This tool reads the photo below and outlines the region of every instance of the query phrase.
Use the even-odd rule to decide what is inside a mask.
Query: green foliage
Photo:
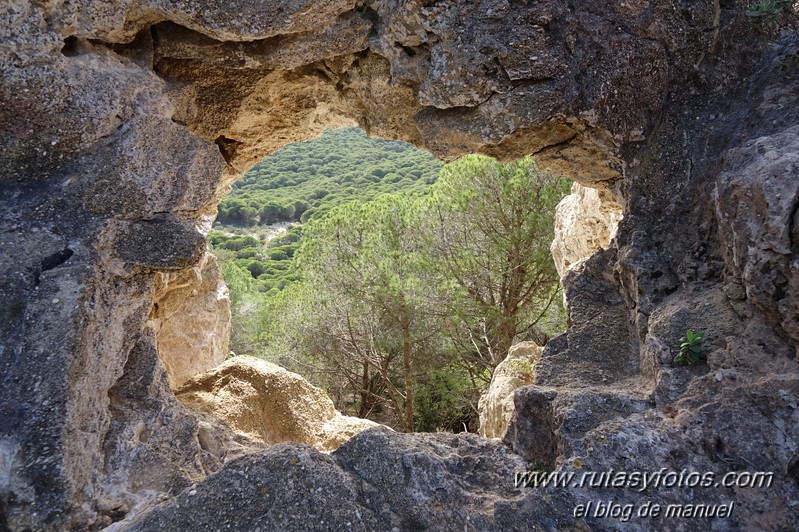
[[[446,166],[433,188],[428,216],[431,253],[440,258],[439,267],[453,284],[451,306],[458,328],[451,336],[463,339],[462,352],[474,354],[473,362],[492,369],[505,357],[515,337],[536,327],[540,329],[554,313],[550,310],[559,298],[559,278],[548,248],[554,237],[554,211],[558,203],[569,191],[568,180],[540,171],[530,156],[511,163],[504,163],[481,155],[468,155]]]
[[[531,158],[505,164],[483,156],[467,156],[447,166],[434,186],[440,163],[404,144],[379,141],[379,148],[363,148],[366,136],[358,130],[327,131],[321,139],[323,148],[292,145],[265,160],[237,188],[219,211],[233,213],[235,225],[216,225],[208,240],[221,262],[232,295],[234,317],[233,350],[270,359],[326,389],[340,410],[393,425],[402,430],[474,430],[477,399],[514,338],[543,338],[562,331],[564,318],[559,295],[559,280],[549,253],[556,204],[569,191],[565,180],[540,172]],[[289,219],[307,222],[278,236],[261,222]],[[519,374],[531,374],[534,368],[520,365]],[[335,175],[328,175],[329,165],[342,165]]]
[[[797,28],[797,11],[798,9],[796,0],[762,0],[752,4],[746,11],[746,15],[755,31],[762,34],[774,34],[787,27],[792,27],[795,31]]]
[[[353,201],[367,202],[382,193],[402,191],[414,196],[422,195],[436,179],[442,164],[430,154],[405,143],[369,138],[359,128],[325,131],[320,139],[298,144],[291,144],[255,165],[241,180],[235,183],[232,192],[221,201],[215,230],[208,236],[212,248],[223,260],[233,260],[240,267],[249,271],[256,281],[252,288],[263,293],[273,294],[299,279],[299,274],[292,265],[293,256],[300,246],[302,227],[290,227],[285,235],[276,238],[262,225],[286,222],[306,223],[312,219],[322,217],[334,207]],[[235,255],[225,254],[222,250],[236,251]]]
[[[209,235],[209,242],[214,246],[223,249],[234,251],[239,251],[245,248],[252,248],[259,245],[259,240],[251,236],[236,236],[230,237],[219,232],[212,231]]]
[[[405,194],[383,195],[370,202],[341,205],[306,225],[294,265],[304,278],[303,298],[285,302],[293,311],[276,311],[275,316],[303,316],[274,337],[272,357],[291,352],[291,359],[310,362],[328,390],[338,390],[360,415],[388,409],[402,430],[460,430],[473,419],[479,389],[487,383],[496,364],[503,359],[516,335],[552,325],[545,322],[558,317],[559,283],[548,248],[553,236],[554,207],[568,190],[563,180],[540,172],[530,158],[505,164],[486,157],[469,156],[447,166],[431,194],[417,199]],[[519,367],[522,373],[532,374],[533,367]]]
[[[208,240],[212,250],[220,259],[223,265],[229,262],[236,264],[239,268],[250,272],[252,280],[250,290],[266,293],[273,289],[281,290],[289,284],[298,280],[299,276],[292,264],[293,257],[299,247],[302,236],[302,226],[289,227],[285,234],[276,237],[268,228],[255,227],[243,229],[230,226],[218,226],[209,235]],[[243,231],[253,233],[239,234]]]
[[[704,337],[704,333],[700,332],[696,333],[689,329],[684,337],[680,339],[679,353],[674,359],[674,363],[681,365],[691,365],[695,364],[701,359],[706,358],[702,350],[702,344]]]
[[[297,262],[312,290],[312,310],[323,328],[323,346],[306,346],[306,352],[322,351],[329,366],[336,366],[338,374],[361,390],[368,388],[361,383],[377,375],[385,396],[371,392],[359,402],[375,401],[387,404],[403,429],[412,432],[414,425],[414,380],[421,361],[432,355],[429,342],[429,332],[435,319],[426,292],[428,284],[427,256],[417,244],[414,201],[409,195],[383,195],[368,203],[351,203],[334,209],[324,218],[311,222],[306,228],[304,241]]]
[[[249,272],[231,261],[226,261],[221,263],[220,268],[231,296],[231,306],[234,313],[240,308],[243,302],[242,298],[252,290],[254,280]]]
[[[779,66],[784,75],[786,80],[795,80],[799,78],[799,50],[790,54],[789,54],[779,61]]]
[[[251,339],[252,335],[247,332],[252,329],[253,324],[250,316],[251,310],[254,306],[253,295],[254,279],[249,271],[231,260],[226,261],[222,260],[219,265],[229,291],[231,301],[232,329],[230,349],[237,353],[248,353],[252,351]]]
[[[417,393],[414,398],[415,418],[415,431],[420,432],[461,432],[467,429],[473,430],[478,422],[477,412],[474,407],[479,399],[479,391],[474,388],[467,373],[460,367],[451,365],[434,371],[423,376],[420,380]]]
[[[227,225],[248,226],[281,222],[302,221],[321,216],[334,207],[353,200],[368,201],[380,194],[401,191],[416,195],[423,194],[428,185],[436,180],[442,165],[435,157],[406,143],[370,138],[358,127],[326,131],[319,139],[297,144],[290,144],[253,167],[233,186],[233,190],[219,205],[218,222]]]
[[[533,377],[535,370],[535,365],[526,359],[515,359],[508,362],[508,367],[514,376],[525,379],[530,379]]]

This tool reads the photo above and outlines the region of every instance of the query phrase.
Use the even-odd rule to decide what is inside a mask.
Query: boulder
[[[192,378],[175,391],[177,399],[190,409],[208,414],[225,422],[231,429],[250,438],[270,445],[289,441],[311,445],[323,451],[332,451],[360,431],[379,425],[369,420],[344,416],[335,410],[334,404],[324,391],[312,385],[303,378],[276,365],[253,357],[239,356],[231,358],[215,369]]]
[[[515,410],[513,397],[514,393],[518,388],[531,384],[535,381],[535,368],[541,356],[542,348],[532,341],[518,343],[511,347],[506,358],[495,368],[488,390],[480,397],[479,406],[479,432],[482,436],[490,438],[500,438],[504,436],[511,418]]]
[[[324,454],[309,446],[280,444],[238,460],[205,481],[184,491],[180,496],[123,525],[121,529],[135,531],[162,530],[279,530],[283,531],[370,530],[452,530],[455,524],[482,530],[523,530],[529,517],[514,512],[526,494],[514,484],[516,473],[525,470],[526,464],[501,444],[470,434],[401,434],[382,427],[361,432],[331,454]]]

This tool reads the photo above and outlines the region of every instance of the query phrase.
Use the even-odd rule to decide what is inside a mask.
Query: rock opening
[[[797,521],[796,459],[799,340],[795,251],[797,87],[783,69],[796,62],[796,36],[766,24],[766,39],[754,38],[749,2],[586,2],[575,7],[562,2],[320,2],[240,3],[235,10],[206,0],[191,7],[162,1],[116,3],[20,2],[1,10],[0,177],[3,181],[0,348],[0,515],[9,529],[97,529],[110,525],[135,530],[181,528],[326,529],[350,525],[357,529],[552,529],[564,524],[597,529],[621,524],[596,515],[574,517],[576,505],[600,498],[640,507],[640,494],[608,487],[534,490],[513,486],[513,473],[532,467],[524,456],[565,472],[687,470],[723,475],[746,469],[774,472],[770,490],[715,486],[710,489],[658,491],[651,496],[659,505],[736,503],[723,528],[787,529]],[[199,231],[232,181],[264,155],[336,127],[357,124],[376,136],[409,141],[448,161],[471,151],[510,160],[532,152],[543,166],[568,175],[584,186],[607,190],[625,212],[612,241],[563,278],[572,320],[567,333],[549,343],[536,367],[536,386],[517,392],[507,445],[466,435],[405,435],[369,429],[328,456],[299,444],[282,443],[236,461],[251,445],[177,403],[156,351],[164,317],[179,306],[184,282],[215,284]],[[702,362],[685,368],[673,360],[687,329],[706,332]],[[641,529],[664,529],[675,522],[659,518],[633,521]],[[597,220],[614,220],[600,193]],[[561,248],[563,263],[576,264],[582,253]],[[224,308],[223,292],[203,303]],[[284,486],[323,486],[321,494]]]

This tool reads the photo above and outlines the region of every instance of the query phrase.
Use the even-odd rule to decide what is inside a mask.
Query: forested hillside
[[[563,330],[559,279],[549,249],[553,236],[554,208],[569,189],[566,181],[540,171],[530,157],[506,164],[484,156],[468,155],[446,166],[428,194],[417,199],[401,193],[381,196],[370,202],[337,207],[324,217],[309,223],[296,261],[304,278],[268,302],[258,326],[265,354],[326,388],[340,409],[362,417],[368,417],[407,432],[436,430],[459,431],[476,428],[477,402],[498,363],[505,358],[514,340],[533,340],[541,344]]]
[[[321,217],[332,208],[352,201],[365,202],[385,193],[402,192],[414,197],[423,194],[438,176],[443,164],[429,153],[406,143],[368,137],[359,127],[327,131],[319,138],[311,141],[289,145],[257,164],[233,185],[232,192],[221,201],[217,220],[209,237],[210,244],[221,261],[227,279],[239,279],[238,284],[247,289],[274,294],[299,278],[292,265],[292,259],[300,243],[302,232],[301,224],[313,218]],[[277,230],[272,224],[282,224]]]
[[[442,164],[430,154],[407,143],[370,138],[359,127],[327,131],[318,139],[303,143],[291,144],[254,166],[242,179],[235,183],[232,191],[219,205],[218,221],[223,224],[250,226],[257,224],[270,224],[283,221],[306,221],[312,217],[321,215],[338,205],[354,200],[367,201],[382,193],[402,191],[413,194],[422,192],[436,180]]]

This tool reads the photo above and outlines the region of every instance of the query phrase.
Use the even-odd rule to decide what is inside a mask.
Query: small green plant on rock
[[[796,31],[797,3],[793,0],[762,0],[752,4],[745,13],[755,31],[762,34],[770,34],[775,33],[787,27],[791,27]]]
[[[780,68],[784,74],[786,79],[791,80],[799,79],[799,52],[794,53],[789,55],[782,59],[779,64]]]
[[[691,365],[695,364],[701,359],[706,358],[702,350],[702,344],[704,337],[704,333],[700,332],[694,333],[690,328],[680,340],[679,353],[674,359],[674,363],[681,365]]]
[[[535,371],[535,365],[526,359],[516,359],[508,362],[508,366],[514,376],[520,378],[531,379]]]

